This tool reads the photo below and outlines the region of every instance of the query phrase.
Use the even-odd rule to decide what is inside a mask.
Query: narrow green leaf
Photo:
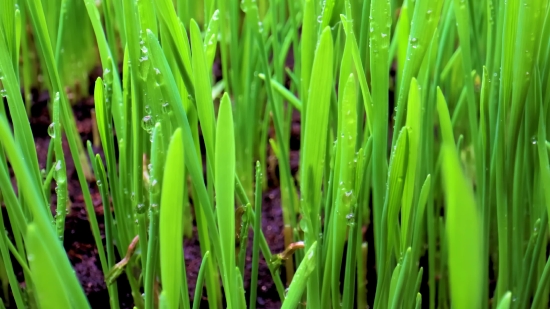
[[[235,141],[231,103],[227,92],[222,99],[219,112],[216,133],[215,172],[216,209],[223,260],[223,279],[227,304],[231,304],[237,308],[237,301],[238,297],[235,285],[235,218]]]
[[[511,292],[507,292],[500,300],[497,306],[497,309],[509,309],[512,299],[512,294]]]
[[[212,161],[214,157],[215,131],[215,118],[212,98],[211,94],[212,90],[210,82],[211,79],[210,72],[207,68],[206,60],[200,31],[198,24],[192,19],[190,28],[191,36],[192,58],[194,84],[195,88],[196,102],[201,129],[204,138],[207,154],[207,158],[208,166],[212,166]]]
[[[409,155],[407,168],[408,168],[404,187],[401,214],[401,252],[405,252],[406,248],[411,246],[413,230],[413,221],[415,209],[413,207],[414,199],[416,192],[417,171],[418,159],[421,153],[421,131],[422,118],[420,90],[417,80],[413,78],[409,89],[409,93],[406,124],[408,129],[409,143]]]
[[[168,307],[175,308],[179,303],[179,293],[182,283],[181,272],[182,274],[183,254],[182,242],[183,236],[183,194],[182,189],[184,180],[183,175],[184,164],[182,158],[184,152],[181,135],[181,130],[177,128],[172,137],[168,149],[166,157],[166,164],[164,169],[163,184],[161,196],[160,219],[159,230],[161,277],[163,289]]]
[[[443,158],[443,170],[446,205],[446,227],[448,242],[448,256],[449,266],[451,299],[454,308],[476,308],[480,306],[482,286],[481,272],[482,266],[482,233],[480,217],[476,205],[472,189],[467,182],[462,170],[454,145],[447,142],[442,146]]]
[[[315,256],[316,252],[317,242],[314,242],[309,248],[305,255],[304,259],[300,264],[288,289],[288,293],[286,298],[281,308],[284,309],[290,309],[297,308],[301,300],[302,295],[306,287],[307,282],[309,277],[315,268],[316,266],[316,258]]]

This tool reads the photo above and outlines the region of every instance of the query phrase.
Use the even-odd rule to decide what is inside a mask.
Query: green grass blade
[[[33,282],[36,289],[38,298],[37,300],[41,308],[85,308],[89,308],[89,305],[83,295],[83,291],[79,290],[82,297],[71,295],[71,291],[67,289],[67,284],[64,280],[64,275],[56,266],[55,256],[52,256],[47,244],[47,239],[44,238],[36,224],[30,224],[27,229],[27,246],[29,263],[33,276]]]
[[[316,259],[315,254],[316,252],[317,242],[314,242],[307,251],[304,259],[299,266],[289,287],[287,296],[281,308],[284,309],[288,309],[297,308],[301,299],[303,293],[306,288],[307,282],[309,277],[315,268],[316,266]]]
[[[418,159],[420,156],[422,132],[421,127],[422,120],[421,105],[421,99],[419,86],[417,80],[413,77],[409,91],[406,125],[408,129],[409,141],[409,155],[407,168],[408,168],[403,191],[403,203],[401,211],[401,252],[405,252],[406,248],[412,245],[413,221],[415,209],[413,207],[414,200],[417,189],[417,171],[419,164]]]
[[[381,233],[379,236],[382,242],[378,244],[376,255],[376,259],[380,264],[380,269],[378,270],[379,282],[377,282],[375,298],[375,307],[380,306],[387,306],[392,281],[391,266],[392,256],[391,252],[394,251],[399,259],[399,254],[395,251],[398,240],[398,216],[401,203],[404,180],[406,176],[408,155],[409,151],[408,146],[408,135],[407,128],[403,127],[401,131],[395,150],[393,152],[389,170],[388,183],[383,211],[379,228]]]
[[[338,186],[334,214],[331,219],[332,223],[332,234],[333,240],[332,255],[333,255],[331,268],[332,270],[332,296],[333,306],[337,305],[340,300],[340,289],[339,285],[340,273],[346,233],[350,219],[353,219],[354,215],[352,202],[359,192],[354,192],[355,184],[355,175],[356,159],[355,148],[357,135],[356,124],[357,120],[356,111],[356,100],[357,96],[355,79],[352,73],[348,78],[346,83],[340,111],[342,123],[340,127],[338,147],[340,147],[340,174],[338,178]]]
[[[174,132],[167,152],[165,170],[163,178],[159,224],[161,278],[163,285],[163,292],[165,295],[168,306],[174,309],[179,303],[180,290],[182,283],[182,277],[181,277],[183,261],[183,250],[182,246],[183,230],[182,222],[183,216],[183,193],[181,190],[184,181],[183,174],[184,165],[181,159],[184,152],[181,135],[181,130],[179,129]]]
[[[65,218],[68,210],[69,196],[67,185],[66,164],[62,144],[62,139],[60,109],[59,93],[56,93],[53,106],[53,130],[54,136],[52,137],[54,145],[56,161],[54,168],[54,176],[56,183],[57,207],[55,217],[57,236],[62,242],[65,228]]]
[[[228,94],[224,94],[220,107],[216,131],[216,139],[215,166],[216,212],[218,221],[219,235],[222,244],[223,268],[223,280],[226,293],[225,294],[228,306],[233,306],[238,309],[237,301],[238,297],[235,287],[236,278],[235,273],[235,192],[235,140],[231,104]]]
[[[497,309],[509,309],[512,299],[512,294],[511,292],[507,292],[500,300],[497,306]]]
[[[206,148],[207,155],[206,159],[210,168],[213,166],[211,162],[214,158],[215,132],[215,119],[212,98],[212,90],[210,82],[211,78],[210,70],[208,70],[201,35],[198,24],[192,19],[190,28],[191,36],[192,57],[193,71],[193,77],[195,89],[196,102],[200,124]]]
[[[203,257],[201,265],[199,269],[199,271],[196,283],[193,304],[193,309],[198,309],[200,308],[203,289],[204,283],[204,278],[206,270],[206,266],[208,261],[210,257],[210,252],[206,252]]]
[[[301,175],[301,192],[312,192],[303,196],[301,208],[304,213],[308,232],[305,236],[307,248],[318,239],[321,196],[321,189],[324,164],[319,164],[325,161],[330,101],[332,74],[332,61],[333,57],[332,36],[329,27],[322,32],[319,44],[315,52],[312,70],[308,101],[315,105],[305,104],[305,127],[303,135],[303,145]],[[320,308],[319,297],[319,277],[315,271],[308,283],[308,299],[312,308]]]
[[[379,248],[382,241],[381,235],[382,217],[386,187],[388,164],[387,165],[388,107],[389,71],[388,58],[391,29],[391,13],[390,1],[386,0],[372,0],[370,14],[370,54],[372,89],[373,115],[373,161],[377,163],[373,165],[373,209],[375,246],[378,257]],[[378,258],[376,263],[383,263]],[[399,126],[396,130],[400,130]]]
[[[445,187],[445,196],[447,205],[446,218],[446,225],[448,241],[451,300],[454,308],[479,308],[481,299],[482,253],[481,223],[472,190],[465,178],[456,153],[455,146],[450,143],[445,143],[442,150],[443,154],[443,172]]]
[[[261,227],[262,201],[262,189],[263,175],[261,172],[261,166],[259,160],[256,163],[255,190],[255,208],[256,214],[254,218],[254,227],[253,225],[254,234],[252,252],[251,288],[250,294],[249,309],[256,309],[257,295],[258,269],[259,265],[259,250]]]

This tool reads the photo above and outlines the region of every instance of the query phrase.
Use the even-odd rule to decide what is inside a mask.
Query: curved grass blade
[[[69,196],[67,185],[66,164],[62,144],[61,120],[60,117],[60,108],[59,93],[56,93],[53,106],[53,123],[49,126],[53,126],[53,138],[56,162],[54,166],[54,177],[56,181],[57,207],[55,217],[57,236],[62,242],[63,240],[65,225],[65,218],[68,210]]]
[[[315,256],[316,252],[317,242],[314,242],[307,251],[303,261],[301,263],[297,270],[289,287],[287,296],[281,308],[284,309],[288,309],[297,308],[300,302],[303,293],[306,287],[307,282],[309,277],[315,268],[316,266],[316,258]]]
[[[197,279],[195,289],[195,291],[193,303],[193,309],[199,309],[201,304],[202,293],[203,293],[204,278],[208,261],[210,257],[210,253],[208,250],[204,255],[202,260]]]
[[[286,88],[281,84],[275,80],[271,80],[271,87],[276,91],[286,100],[297,110],[302,113],[302,103],[291,91]],[[260,79],[265,80],[265,75],[263,74],[257,74]]]

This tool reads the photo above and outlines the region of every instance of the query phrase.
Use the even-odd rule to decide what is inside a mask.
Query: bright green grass
[[[550,292],[550,261],[547,254],[550,207],[550,163],[547,137],[550,133],[550,8],[548,0],[217,0],[188,1],[153,0],[0,0],[0,89],[8,108],[0,104],[0,199],[5,205],[11,230],[0,235],[0,279],[4,287],[0,308],[89,308],[89,304],[62,246],[66,211],[70,206],[65,157],[73,157],[113,309],[120,308],[117,279],[123,273],[127,276],[136,308],[200,308],[202,287],[190,298],[181,243],[196,228],[203,257],[197,283],[206,287],[209,308],[256,308],[259,258],[265,258],[283,308],[484,308],[547,309]],[[274,164],[267,147],[277,161],[284,231],[284,252],[271,252],[261,228],[262,194]],[[50,91],[51,139],[46,166],[39,165],[29,120],[32,87]],[[95,145],[103,148],[104,160],[80,140],[71,106],[86,93],[88,72],[99,64],[104,72],[94,85]],[[291,174],[291,127],[294,113],[300,116],[300,163],[297,175]],[[101,237],[89,186],[97,186],[105,206],[105,241]],[[247,249],[252,251],[250,292],[243,290]],[[26,286],[18,285],[13,263],[21,265]],[[55,213],[49,211],[52,181],[56,189]],[[213,67],[221,65],[221,80],[214,79]],[[253,247],[247,248],[248,230],[253,230]],[[280,265],[284,264],[287,281],[283,283]],[[10,171],[14,173],[18,190],[11,184]],[[366,285],[374,270],[377,280]],[[64,154],[65,137],[71,153]],[[0,212],[0,230],[6,229]],[[201,154],[200,135],[206,150]]]

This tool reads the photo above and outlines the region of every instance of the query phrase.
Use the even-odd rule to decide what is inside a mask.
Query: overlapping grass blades
[[[8,283],[17,308],[90,307],[61,246],[65,212],[72,198],[64,142],[69,145],[109,294],[110,308],[120,307],[117,276],[127,276],[136,308],[198,308],[207,303],[210,308],[257,308],[258,286],[260,260],[265,259],[283,308],[421,308],[547,308],[550,266],[547,251],[550,208],[548,142],[550,66],[550,9],[549,0],[429,0],[175,1],[129,0],[77,1],[3,0],[0,15],[0,86],[8,108],[0,106],[0,184],[9,222],[8,233],[0,237],[1,279]],[[71,109],[79,83],[85,90],[89,70],[96,64],[103,69],[93,88],[97,154],[89,141],[86,154]],[[51,138],[47,162],[39,162],[29,121],[32,87],[37,86],[50,91]],[[181,240],[193,234],[195,223],[202,259],[195,295],[189,295]],[[282,207],[283,252],[271,252],[262,227],[262,208]],[[103,204],[105,239],[101,235],[89,185],[94,179]],[[280,189],[281,205],[263,205],[262,194],[269,184]],[[22,266],[25,287],[19,286],[11,257]],[[52,181],[57,188],[55,216],[50,210]],[[252,263],[250,291],[244,289],[248,263]],[[40,64],[43,86],[32,76]],[[251,248],[248,243],[250,229],[254,238]]]

